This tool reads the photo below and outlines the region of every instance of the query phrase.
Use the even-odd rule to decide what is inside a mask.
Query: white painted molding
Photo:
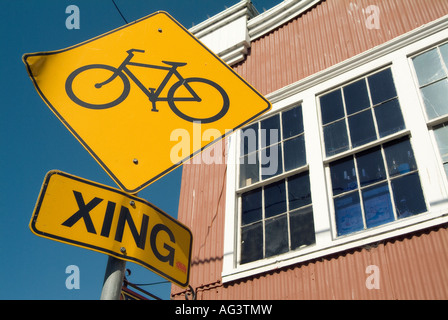
[[[322,0],[286,0],[274,7],[260,14],[250,0],[241,0],[240,2],[188,30],[193,34],[211,50],[219,56],[230,65],[237,63],[244,60],[251,42],[296,17]]]
[[[250,18],[258,14],[255,8],[252,4],[250,0],[244,0],[188,30],[192,33],[211,50],[219,56],[228,64],[234,64],[245,59],[247,50],[250,46],[250,39],[247,27],[247,23]]]
[[[253,41],[298,16],[316,4],[323,0],[285,0],[276,6],[251,19],[248,23],[248,31],[251,41]]]

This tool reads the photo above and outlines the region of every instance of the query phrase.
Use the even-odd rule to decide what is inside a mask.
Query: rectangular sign
[[[65,49],[23,55],[23,61],[38,93],[53,112],[123,190],[130,193],[136,193],[154,181],[160,178],[226,135],[250,122],[271,108],[270,102],[166,12],[158,12],[97,37]],[[190,138],[197,134],[195,128],[199,128],[198,142]]]
[[[55,170],[49,172],[46,176],[30,224],[30,228],[35,235],[100,252],[125,260],[137,263],[160,275],[170,281],[182,287],[188,286],[189,280],[192,242],[191,230],[158,208],[143,199],[126,194],[122,191],[65,173]]]

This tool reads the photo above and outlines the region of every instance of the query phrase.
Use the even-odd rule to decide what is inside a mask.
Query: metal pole
[[[110,256],[109,255],[105,274],[101,296],[100,300],[120,300],[121,290],[125,274],[126,261]]]
[[[116,258],[110,255],[108,258],[101,296],[100,300],[119,300],[126,270],[126,261]],[[126,248],[122,247],[120,249],[121,253],[126,253]],[[133,202],[135,201],[131,200],[131,205],[134,206]],[[138,160],[134,159],[134,163],[136,160],[138,164]],[[138,192],[134,195],[137,196]]]

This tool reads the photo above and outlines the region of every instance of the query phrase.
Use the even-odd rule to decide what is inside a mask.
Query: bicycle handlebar
[[[132,49],[125,51],[130,54],[134,52],[138,52],[143,53],[145,52],[145,50],[137,49]]]

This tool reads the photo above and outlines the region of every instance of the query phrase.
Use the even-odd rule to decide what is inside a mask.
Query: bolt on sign
[[[33,233],[39,236],[107,254],[120,259],[137,263],[158,274],[170,281],[182,287],[188,286],[190,269],[192,241],[191,231],[185,226],[150,203],[142,199],[128,194],[118,189],[113,188],[58,171],[53,170],[46,175],[30,224],[30,228]]]
[[[171,171],[193,156],[231,132],[256,118],[271,108],[270,102],[266,99],[167,13],[159,12],[77,45],[57,51],[26,54],[23,59],[36,90],[53,112],[124,191],[134,193]],[[170,153],[178,142],[171,139],[172,132],[177,129],[187,129],[192,137],[193,123],[200,123],[202,132],[211,129],[221,134],[199,144],[190,141],[190,151],[173,161]]]

